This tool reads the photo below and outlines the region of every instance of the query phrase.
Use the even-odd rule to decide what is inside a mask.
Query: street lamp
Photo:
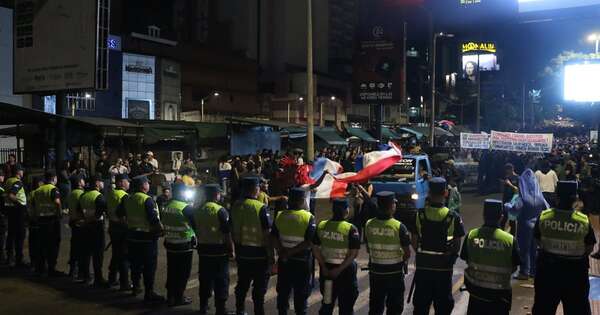
[[[431,104],[431,109],[430,132],[430,146],[434,148],[435,140],[434,134],[435,130],[435,109],[436,87],[436,61],[437,39],[440,38],[453,38],[455,34],[451,34],[440,32],[438,33],[434,33],[433,39],[432,56],[432,68],[431,87],[432,91]]]
[[[206,96],[201,99],[201,113],[200,111],[201,117],[201,121],[204,122],[204,108],[205,100],[209,99],[211,97],[219,97],[220,95],[220,93],[218,92],[213,92],[213,93]]]
[[[593,33],[588,36],[588,41],[591,42],[595,42],[595,53],[597,54],[599,53],[600,41],[600,34],[598,33]]]

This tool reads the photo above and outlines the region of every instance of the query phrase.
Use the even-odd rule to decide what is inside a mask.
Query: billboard
[[[122,78],[122,118],[141,119],[155,119],[155,89],[156,67],[156,57],[150,56],[126,53],[123,53]]]
[[[96,68],[97,58],[107,62],[106,51],[98,53],[97,37],[101,38],[105,31],[101,31],[97,22],[98,12],[103,12],[104,24],[108,24],[108,8],[100,5],[106,5],[110,0],[15,0],[14,73],[14,93],[26,93],[95,88],[97,83]]]
[[[359,24],[356,34],[355,50],[353,61],[353,103],[358,104],[398,104],[403,103],[402,88],[402,72],[404,51],[403,44],[404,29],[398,17],[402,13],[385,1],[360,1],[360,9]]]
[[[476,66],[478,65],[479,71],[496,71],[500,70],[500,66],[498,63],[496,54],[481,54],[479,55],[462,55],[462,68],[465,74],[467,74],[469,68],[469,64]]]
[[[596,5],[600,5],[600,0],[518,0],[519,8],[519,12],[522,13],[539,11],[554,10],[570,8],[589,6]]]
[[[582,102],[595,102],[600,101],[600,63],[593,63],[591,64],[578,64],[566,65],[564,69],[564,99],[567,101]]]

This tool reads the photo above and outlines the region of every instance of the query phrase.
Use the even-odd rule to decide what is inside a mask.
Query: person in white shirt
[[[177,152],[175,155],[174,159],[172,161],[172,171],[176,174],[178,174],[183,162],[182,154],[181,152]]]
[[[555,193],[558,181],[558,177],[555,171],[551,169],[549,161],[545,160],[542,165],[541,170],[535,171],[535,176],[539,184],[545,199],[551,206],[555,206]]]
[[[152,151],[148,151],[146,154],[147,162],[151,164],[155,170],[158,170],[159,168],[159,164],[157,160],[155,159]]]
[[[123,164],[123,160],[120,158],[118,159],[117,159],[116,163],[110,167],[109,171],[112,176],[115,176],[119,174],[127,174],[129,173],[129,169]]]

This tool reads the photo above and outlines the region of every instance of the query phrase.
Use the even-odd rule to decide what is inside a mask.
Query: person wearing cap
[[[44,184],[35,190],[32,195],[33,210],[30,216],[31,222],[39,228],[38,232],[39,242],[35,242],[38,250],[36,255],[35,270],[37,274],[41,274],[46,270],[49,276],[59,276],[63,273],[56,271],[56,267],[59,250],[61,235],[61,221],[60,223],[62,209],[60,199],[60,194],[56,186],[57,178],[54,172],[49,171],[44,174]]]
[[[133,185],[134,193],[124,197],[123,200],[117,210],[117,216],[127,222],[128,229],[127,234],[127,242],[128,256],[131,266],[132,292],[134,296],[141,293],[140,282],[143,273],[144,280],[145,292],[144,300],[148,303],[155,303],[164,301],[163,297],[157,294],[154,290],[158,251],[158,239],[163,233],[163,228],[157,207],[154,201],[148,194],[150,188],[148,178],[144,175],[133,178]]]
[[[573,181],[559,181],[557,187],[557,199],[556,208],[546,210],[542,212],[534,228],[534,236],[538,242],[539,247],[536,273],[534,282],[535,286],[535,294],[532,315],[555,314],[558,304],[562,302],[564,313],[582,315],[591,314],[589,298],[589,262],[588,258],[596,242],[594,231],[586,215],[573,209],[573,205],[577,199],[577,183]]]
[[[146,161],[152,166],[154,170],[158,170],[159,168],[159,164],[157,160],[156,160],[152,151],[148,151],[147,153],[146,151]]]
[[[266,293],[271,270],[274,260],[274,253],[269,238],[271,227],[271,221],[267,207],[257,200],[259,192],[259,177],[247,177],[242,179],[241,186],[243,191],[244,199],[238,200],[232,207],[231,219],[232,233],[236,251],[236,258],[238,269],[238,281],[235,289],[237,314],[245,314],[245,299],[251,284],[253,285],[252,296],[254,307],[254,314],[261,315],[265,314],[264,307],[264,297]]]
[[[352,314],[354,305],[358,296],[356,257],[360,248],[360,235],[358,229],[352,224],[346,221],[349,215],[349,204],[347,199],[334,199],[332,209],[333,214],[331,219],[323,221],[318,224],[314,240],[313,253],[320,266],[320,284],[323,301],[319,314],[326,315],[332,315],[337,299],[339,307],[339,314],[343,315]],[[331,282],[331,287],[324,285],[327,281]]]
[[[423,209],[418,211],[415,221],[416,233],[412,238],[412,245],[416,252],[414,281],[415,289],[413,302],[415,315],[423,315],[428,314],[432,303],[437,314],[451,314],[454,304],[452,293],[452,281],[453,267],[459,252],[462,238],[465,234],[463,223],[460,215],[444,206],[448,193],[446,180],[440,177],[433,177],[429,182],[428,205]]]
[[[83,177],[78,175],[74,175],[70,177],[71,187],[71,191],[67,198],[67,207],[69,210],[69,225],[71,229],[69,266],[70,264],[69,276],[73,277],[77,276],[79,278],[78,272],[76,272],[79,266],[82,256],[84,246],[82,230],[83,217],[78,210],[81,195],[84,193],[85,181]]]
[[[109,233],[112,250],[111,254],[111,258],[109,266],[109,274],[108,281],[111,286],[120,285],[120,291],[130,290],[129,275],[129,270],[127,258],[127,243],[126,239],[127,233],[127,226],[117,215],[117,210],[125,196],[127,196],[130,185],[130,180],[127,174],[117,174],[115,177],[115,188],[110,190],[107,194],[107,213],[109,221]]]
[[[512,235],[502,230],[499,226],[504,212],[502,200],[485,200],[483,212],[484,223],[482,227],[471,230],[465,238],[460,256],[468,265],[465,271],[465,283],[469,292],[468,315],[477,314],[502,315],[508,315],[511,309],[512,297],[511,276],[516,270],[520,263],[518,244],[514,239]]]
[[[166,284],[168,305],[171,307],[191,304],[191,298],[183,296],[191,272],[193,255],[193,251],[197,244],[194,229],[194,211],[188,201],[188,188],[182,183],[176,183],[173,187],[173,197],[160,211],[161,219],[164,226],[165,235],[164,244],[167,251],[167,279]]]
[[[405,265],[410,257],[410,235],[405,225],[393,217],[396,210],[396,202],[395,192],[383,191],[376,194],[378,207],[377,216],[367,221],[365,228],[365,235],[369,258],[369,277],[370,287],[369,314],[384,314],[384,310],[387,306],[387,314],[402,314],[404,306],[404,275]]]
[[[87,283],[90,279],[89,272],[90,259],[92,262],[94,273],[94,279],[93,286],[97,288],[104,288],[108,287],[108,283],[103,276],[103,267],[105,244],[104,220],[107,210],[107,204],[102,192],[104,188],[104,179],[100,176],[96,176],[90,179],[87,189],[80,197],[78,210],[83,219],[82,231],[83,237],[83,249],[82,258],[79,265],[79,272]]]
[[[277,306],[280,315],[286,315],[289,308],[289,298],[293,289],[294,297],[294,308],[296,314],[306,314],[307,308],[307,300],[311,290],[310,286],[312,270],[311,265],[312,260],[311,253],[311,248],[316,230],[315,218],[305,207],[306,191],[302,188],[291,188],[288,198],[288,209],[278,212],[271,233],[279,258],[278,263],[277,296]]]
[[[14,260],[16,268],[20,268],[27,267],[23,260],[23,246],[25,235],[25,221],[27,214],[27,197],[22,180],[23,176],[23,170],[21,166],[17,164],[12,170],[11,176],[6,181],[4,187],[5,194],[4,201],[4,210],[7,216],[8,227],[6,248],[7,252],[7,259],[9,263]]]
[[[6,245],[7,224],[7,220],[4,209],[4,196],[5,192],[4,187],[4,179],[5,181],[4,171],[0,169],[0,265],[7,264]]]
[[[194,215],[195,229],[198,240],[199,272],[198,276],[199,278],[200,312],[206,315],[208,307],[208,300],[211,294],[214,290],[216,315],[223,315],[227,313],[225,306],[229,293],[229,259],[234,257],[234,247],[231,232],[230,220],[228,210],[219,204],[221,200],[221,190],[218,184],[204,185],[204,189],[206,196],[206,203],[197,210]]]

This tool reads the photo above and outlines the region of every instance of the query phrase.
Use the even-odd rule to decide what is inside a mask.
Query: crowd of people
[[[305,314],[313,282],[313,256],[319,267],[319,282],[323,299],[320,314],[332,314],[337,302],[340,314],[352,314],[358,295],[356,257],[364,242],[369,256],[370,314],[400,314],[404,308],[404,278],[411,253],[416,254],[414,283],[410,293],[416,314],[428,314],[432,304],[438,314],[450,314],[454,306],[451,290],[454,265],[458,257],[466,261],[465,282],[470,293],[469,314],[508,314],[511,306],[511,276],[521,280],[536,278],[534,314],[552,314],[561,300],[566,313],[589,315],[587,257],[596,242],[587,214],[595,211],[594,205],[576,195],[585,196],[576,184],[596,174],[594,164],[589,163],[591,148],[575,139],[558,141],[554,152],[546,157],[485,151],[479,160],[502,161],[503,174],[485,172],[480,177],[485,184],[497,180],[503,200],[486,200],[483,206],[484,225],[466,233],[460,216],[462,174],[454,165],[453,157],[434,167],[433,174],[422,173],[428,182],[427,206],[408,219],[397,204],[398,194],[387,191],[373,192],[373,187],[367,183],[350,184],[345,198],[332,200],[330,208],[331,218],[317,223],[311,193],[329,173],[325,171],[318,180],[307,180],[310,165],[299,150],[284,153],[265,151],[243,157],[223,157],[218,163],[218,182],[197,184],[184,169],[186,161],[172,162],[173,169],[179,176],[159,194],[152,191],[152,177],[160,165],[149,151],[143,161],[138,154],[133,163],[118,159],[112,165],[103,153],[92,177],[66,163],[59,175],[49,171],[25,188],[23,168],[11,158],[0,174],[2,225],[0,231],[0,261],[16,268],[30,268],[39,276],[62,277],[57,264],[63,218],[68,218],[71,233],[70,244],[69,275],[76,281],[100,288],[117,287],[136,296],[143,292],[146,303],[160,303],[166,300],[169,306],[189,305],[192,300],[184,295],[195,251],[199,256],[200,312],[207,313],[209,297],[214,297],[216,314],[227,314],[230,259],[235,259],[237,268],[236,314],[244,314],[246,295],[252,286],[253,314],[264,314],[264,299],[272,272],[277,272],[277,308],[280,314],[287,314],[292,294],[296,314]],[[346,171],[356,170],[357,157],[369,153],[367,148],[348,149],[325,148],[315,154],[341,164]],[[155,274],[157,270],[158,242],[162,237],[167,256],[167,297],[163,297],[155,292]],[[558,290],[547,282],[557,274],[569,288],[569,292]],[[107,231],[112,254],[107,274],[103,265]],[[28,239],[30,265],[24,261],[23,246],[26,235]],[[65,194],[60,186],[66,174],[70,190]]]

